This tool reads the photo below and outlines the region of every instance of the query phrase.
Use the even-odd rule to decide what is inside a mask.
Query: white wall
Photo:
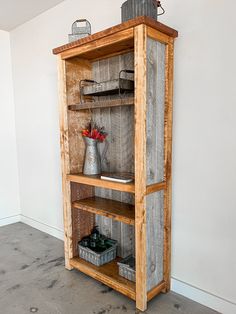
[[[12,72],[11,64],[10,41],[9,33],[0,30],[0,226],[3,225],[14,222],[19,221],[20,207],[19,197],[18,180],[17,160],[16,151],[15,124],[15,117],[13,97]]]
[[[235,243],[236,195],[233,190],[236,185],[236,143],[235,139],[236,127],[234,121],[236,114],[234,80],[236,47],[233,31],[236,26],[234,15],[236,4],[233,0],[221,1],[209,1],[165,0],[166,14],[161,20],[178,29],[180,34],[176,44],[174,115],[173,196],[173,252],[172,273],[174,290],[216,309],[225,314],[236,312],[236,290],[234,286],[236,270],[236,258]],[[123,0],[112,1],[108,0],[93,1],[68,0],[12,31],[11,40],[14,75],[14,87],[16,106],[16,121],[22,214],[28,223],[33,223],[39,228],[54,232],[59,236],[62,225],[61,181],[60,176],[58,111],[57,106],[57,86],[56,57],[51,54],[51,49],[66,42],[72,22],[77,18],[85,17],[91,21],[94,32],[118,23],[120,19],[120,6]]]

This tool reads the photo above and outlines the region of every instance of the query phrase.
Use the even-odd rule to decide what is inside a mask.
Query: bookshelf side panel
[[[147,119],[146,123],[147,133],[147,141],[146,145],[147,159],[147,185],[149,185],[162,182],[164,178],[164,133],[165,101],[165,57],[166,45],[159,42],[153,39],[149,38],[147,40]]]

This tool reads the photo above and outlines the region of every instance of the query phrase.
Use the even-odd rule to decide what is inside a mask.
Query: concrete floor
[[[18,223],[0,228],[0,313],[5,314],[25,314],[29,313],[50,314],[128,314],[141,313],[135,309],[135,303],[127,298],[98,282],[75,270],[71,271],[64,270],[63,247],[63,242],[48,235],[21,223]],[[174,293],[170,293],[166,295],[160,295],[150,302],[146,314],[212,314],[216,312]]]

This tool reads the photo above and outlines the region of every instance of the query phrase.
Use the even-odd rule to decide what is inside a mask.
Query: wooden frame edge
[[[121,24],[116,25],[107,29],[91,35],[71,43],[68,43],[59,47],[53,49],[53,54],[58,54],[67,50],[83,45],[96,40],[116,33],[129,28],[133,28],[141,24],[145,24],[155,29],[157,29],[161,32],[169,36],[174,38],[178,37],[178,32],[174,29],[151,18],[146,16],[140,16],[125,22]]]
[[[146,25],[142,24],[138,26],[134,29],[135,37],[134,39],[135,43],[135,236],[136,258],[136,306],[140,311],[145,311],[147,307],[147,282],[146,247],[146,200],[145,196],[146,190],[146,94],[147,84],[146,80],[147,70],[146,71],[147,64],[146,60],[147,42],[147,30]]]
[[[72,48],[68,50],[66,50],[60,53],[60,55],[62,59],[66,59],[70,58],[91,52],[104,47],[111,46],[120,42],[121,43],[133,38],[134,38],[134,32],[133,28],[129,28],[119,32],[97,39],[97,40],[86,43],[77,47]],[[95,60],[101,58],[94,58]]]
[[[149,37],[155,40],[165,44],[168,44],[171,37],[161,32],[156,29],[153,28],[149,26],[147,28],[147,33],[148,37]]]
[[[135,291],[134,291],[127,287],[118,283],[113,281],[109,276],[103,275],[105,274],[102,275],[98,272],[97,271],[87,267],[87,266],[80,263],[75,259],[71,259],[70,262],[72,266],[76,269],[93,278],[99,281],[117,291],[122,294],[127,296],[133,300],[135,301],[136,297],[135,295]]]
[[[147,195],[163,190],[167,189],[166,188],[166,182],[163,181],[163,182],[152,184],[147,186],[146,189],[146,195]]]
[[[147,296],[147,300],[149,301],[159,294],[163,291],[164,288],[165,290],[166,284],[163,280],[161,283],[160,283],[149,291],[148,290]]]
[[[166,189],[164,193],[164,256],[163,261],[164,279],[166,286],[163,292],[168,292],[170,289],[171,262],[171,224],[172,202],[172,134],[173,112],[173,63],[174,45],[174,41],[171,37],[166,47],[166,78],[165,113],[165,171],[164,178],[166,182]]]
[[[63,209],[64,231],[64,246],[65,262],[65,266],[69,271],[73,268],[70,264],[70,260],[73,256],[72,229],[72,220],[71,197],[71,191],[70,182],[67,181],[67,175],[70,171],[69,149],[68,128],[67,106],[66,89],[66,74],[65,61],[61,59],[60,54],[57,61],[58,63],[58,71],[59,93],[59,106],[60,128],[60,135],[61,157],[62,179],[63,203]]]
[[[127,184],[110,181],[103,180],[94,178],[90,178],[88,179],[85,177],[77,175],[69,174],[66,176],[68,181],[72,182],[77,183],[94,186],[97,187],[101,187],[114,190],[131,193],[135,194],[135,185],[131,184]]]

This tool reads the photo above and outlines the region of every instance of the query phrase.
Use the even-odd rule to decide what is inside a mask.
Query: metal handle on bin
[[[125,73],[134,74],[134,70],[129,70],[123,69],[125,70],[121,70],[119,73],[119,97],[121,97],[121,89],[120,84],[121,86],[120,81],[122,73]]]
[[[125,70],[121,70],[119,73],[119,78],[121,78],[121,73],[129,73],[134,74],[134,70],[130,70],[124,69]]]
[[[84,97],[83,91],[83,87],[84,87],[83,83],[97,83],[96,81],[88,79],[83,79],[85,80],[80,80],[79,84],[80,96],[80,102],[82,105],[83,101],[83,95]]]
[[[164,14],[165,12],[165,11],[161,4],[161,1],[156,1],[157,3],[157,9],[160,8],[161,8],[162,12],[157,14],[157,16],[160,16]]]
[[[73,26],[78,23],[86,22],[87,26],[89,26],[90,31],[91,33],[91,24],[88,20],[84,19],[79,19],[75,21],[72,25],[72,32],[73,30]]]

